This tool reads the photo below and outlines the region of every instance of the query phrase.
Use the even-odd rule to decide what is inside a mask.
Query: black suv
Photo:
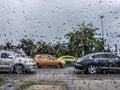
[[[118,56],[114,54],[107,52],[98,52],[96,53],[92,53],[79,58],[77,58],[75,65],[75,72],[82,72],[80,71],[86,72],[90,74],[95,74],[102,71],[107,71],[107,70],[111,71],[115,71],[120,70],[120,56]]]

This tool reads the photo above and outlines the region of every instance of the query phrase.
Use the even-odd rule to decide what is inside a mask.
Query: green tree
[[[84,25],[86,24],[82,24],[79,28],[75,29],[74,31],[67,34],[65,36],[68,40],[68,45],[69,53],[72,55],[79,56],[87,54],[93,52],[100,51],[104,51],[104,41],[100,38],[96,37],[99,35],[96,33],[96,30],[98,30],[97,28],[93,27],[94,26],[90,24]]]
[[[32,40],[28,39],[21,39],[20,41],[20,45],[19,43],[18,48],[22,48],[26,53],[28,56],[32,56],[35,52],[35,50],[36,46]]]
[[[64,43],[57,42],[59,43],[54,44],[53,47],[53,49],[54,47],[53,52],[56,56],[57,57],[59,57],[63,55],[68,55],[68,52],[66,43],[62,42]]]
[[[37,52],[35,53],[38,53],[41,54],[39,53],[44,54],[53,54],[53,48],[51,43],[47,43],[41,40],[42,41],[40,41],[36,43],[37,47]]]

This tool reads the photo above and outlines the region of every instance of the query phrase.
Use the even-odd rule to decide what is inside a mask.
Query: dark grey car
[[[118,56],[109,52],[99,52],[95,53],[92,53],[79,58],[77,58],[75,65],[75,71],[78,72],[82,72],[80,71],[86,72],[90,74],[94,74],[103,71],[101,72],[108,71],[119,71],[120,69],[120,56]]]

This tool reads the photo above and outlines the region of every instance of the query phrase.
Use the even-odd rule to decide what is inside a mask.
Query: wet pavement
[[[1,76],[5,76],[9,78],[10,78],[11,81],[10,81],[6,84],[0,87],[0,90],[16,90],[14,89],[23,83],[21,82],[28,81],[32,81],[39,82],[37,81],[42,82],[53,83],[53,82],[58,84],[60,83],[65,84],[67,88],[65,89],[68,90],[97,90],[95,89],[100,90],[120,90],[120,74],[110,74],[112,73],[105,74],[89,75],[85,74],[79,75],[74,73],[74,68],[72,67],[67,67],[65,68],[60,69],[52,68],[37,68],[35,71],[35,72],[28,73],[19,75],[17,74],[11,73],[13,74],[5,73],[1,73]],[[7,89],[8,88],[10,89]]]

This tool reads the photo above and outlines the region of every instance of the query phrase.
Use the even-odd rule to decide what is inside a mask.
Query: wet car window
[[[45,56],[41,55],[40,54],[39,59],[44,59],[44,57]]]
[[[15,57],[25,57],[23,56],[19,53],[15,53],[15,55],[14,53]]]
[[[48,55],[46,57],[47,60],[52,60],[54,58],[52,56]]]
[[[6,53],[2,53],[1,56],[1,58],[8,58],[8,54]]]
[[[115,55],[109,54],[105,55],[109,58],[110,58],[114,60],[120,60],[120,57]]]
[[[72,57],[64,57],[61,59],[75,59]]]
[[[96,55],[93,55],[92,58],[108,58],[104,55],[106,54],[100,54]]]

